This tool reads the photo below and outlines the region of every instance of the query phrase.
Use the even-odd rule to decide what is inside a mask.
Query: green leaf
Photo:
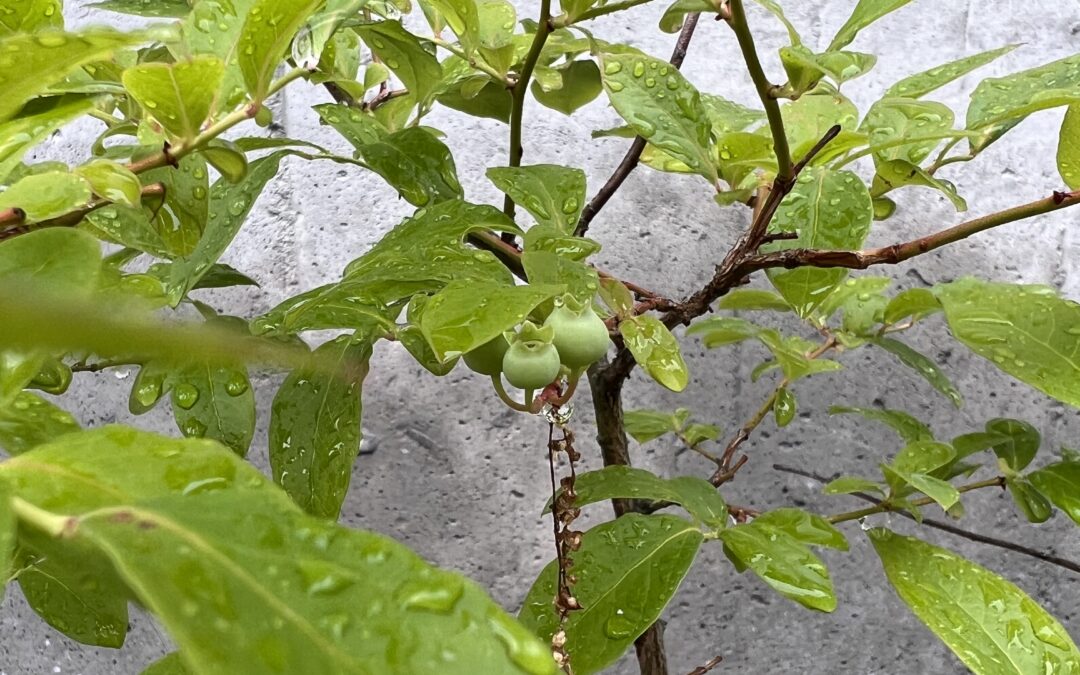
[[[176,261],[172,266],[167,286],[167,292],[170,303],[175,307],[187,293],[210,269],[231,243],[267,182],[276,175],[281,158],[291,151],[281,150],[267,155],[251,162],[247,176],[240,183],[234,184],[223,178],[216,181],[210,189],[209,201],[209,219],[195,248],[189,255]]]
[[[157,18],[181,18],[187,15],[192,9],[192,5],[186,0],[105,0],[87,6],[95,9],[139,16]]]
[[[955,186],[950,182],[936,177],[924,169],[903,159],[895,159],[878,163],[877,172],[874,178],[872,194],[876,197],[888,191],[906,186],[923,186],[935,189],[943,193],[953,204],[957,211],[965,211],[967,207],[966,201],[958,194]]]
[[[564,234],[572,234],[585,201],[586,183],[585,173],[579,169],[547,164],[519,167],[492,167],[487,169],[486,175],[499,189],[509,195],[514,202],[525,208],[541,224],[552,225]]]
[[[1060,132],[1057,154],[1057,164],[1059,172],[1067,186],[1073,190],[1080,188],[1080,105],[1070,105],[1065,115]]]
[[[786,533],[801,543],[832,548],[843,551],[848,551],[848,543],[843,534],[824,517],[795,508],[779,508],[761,514],[752,521],[760,526],[772,528]]]
[[[450,150],[429,131],[416,127],[410,127],[388,135],[381,139],[358,147],[359,154],[370,168],[381,176],[408,201],[417,207],[461,197],[463,192],[456,175],[456,168]]]
[[[0,448],[12,456],[19,455],[64,434],[79,430],[80,426],[70,414],[39,396],[29,392],[24,391],[18,393],[11,402],[5,405],[0,404]]]
[[[703,93],[701,98],[714,135],[718,137],[724,134],[742,131],[755,124],[765,120],[764,112],[746,107],[713,94]]]
[[[523,267],[531,284],[556,285],[565,287],[566,291],[583,304],[590,304],[595,296],[599,285],[597,271],[588,265],[548,251],[527,251],[521,257]],[[545,301],[540,307],[542,312],[547,309],[551,302]]]
[[[156,661],[146,668],[140,675],[192,675],[183,662],[179,652],[173,652]],[[143,2],[150,0],[137,0]]]
[[[789,248],[810,248],[830,250],[850,250],[860,248],[867,235],[872,219],[872,207],[869,193],[860,179],[851,172],[812,167],[801,174],[794,189],[782,202],[774,219],[773,228],[780,232],[798,232],[798,239],[781,241],[770,245],[767,250],[781,250]],[[774,286],[802,317],[810,316],[824,300],[846,277],[848,271],[841,269],[824,269],[807,267],[791,270],[769,270],[769,277]]]
[[[858,130],[868,135],[868,141],[870,146],[890,145],[874,154],[878,163],[899,158],[918,166],[941,142],[942,136],[952,129],[954,118],[951,109],[940,103],[909,98],[885,98],[872,104]],[[912,138],[912,143],[896,145],[895,141]],[[930,140],[917,140],[927,135]]]
[[[686,388],[689,381],[689,374],[677,341],[668,328],[656,318],[650,315],[641,315],[619,322],[619,330],[627,347],[633,355],[636,362],[644,368],[655,381],[672,391],[679,392]]]
[[[1031,473],[1027,476],[1028,480],[1044,495],[1078,525],[1080,525],[1080,462],[1070,461],[1063,461],[1046,466]]]
[[[810,359],[806,354],[818,346],[798,336],[783,338],[774,330],[768,329],[759,331],[756,337],[769,348],[784,373],[786,380],[793,381],[817,373],[839,370],[842,366],[838,362],[820,358]]]
[[[957,339],[1007,373],[1052,397],[1080,408],[1080,305],[1058,297],[1052,289],[1042,286],[1030,286],[983,282],[969,278],[935,287],[935,292],[944,307],[950,330]]]
[[[32,103],[16,118],[0,124],[0,182],[4,181],[19,164],[24,154],[34,146],[47,138],[58,128],[93,109],[95,102],[93,98],[80,97],[70,98],[61,96],[59,100],[41,99],[49,104],[41,107]]]
[[[1013,499],[1018,508],[1028,521],[1034,523],[1041,523],[1046,521],[1053,515],[1053,509],[1050,500],[1037,489],[1032,483],[1025,479],[1017,477],[1007,479],[1006,484]]]
[[[202,149],[201,153],[208,163],[212,166],[230,183],[240,183],[247,174],[248,166],[246,155],[238,146],[230,141],[218,138],[211,141]]]
[[[383,21],[375,23],[359,25],[356,29],[369,47],[397,76],[418,101],[426,101],[443,76],[443,69],[434,55],[423,48],[418,38],[404,29],[400,21]]]
[[[638,52],[621,53],[601,52],[600,57],[603,83],[612,105],[622,118],[652,145],[684,163],[715,185],[718,176],[710,150],[710,123],[698,91],[670,64]],[[663,98],[657,97],[658,92],[666,94]]]
[[[370,341],[344,335],[319,347],[315,352],[340,366],[335,373],[322,368],[302,368],[294,370],[284,381],[273,401],[270,425],[270,462],[274,479],[305,511],[319,517],[336,520],[348,489],[354,463],[359,452],[361,437],[361,389],[371,351]]]
[[[533,285],[511,286],[462,281],[450,283],[427,302],[420,320],[420,329],[438,357],[444,360],[469,352],[522,322],[536,306],[564,291],[560,286]]]
[[[171,374],[170,379],[172,409],[177,426],[186,437],[214,439],[229,447],[240,456],[244,456],[249,448],[255,430],[255,404],[246,369],[242,366],[204,365],[186,367]]]
[[[1013,471],[1020,471],[1027,467],[1034,458],[1041,444],[1041,435],[1032,425],[1019,420],[1004,418],[997,418],[986,423],[985,428],[988,433],[995,434],[1006,439],[991,446],[995,454]]]
[[[664,12],[660,19],[660,30],[667,32],[678,32],[683,25],[687,15],[696,12],[708,12],[717,13],[716,5],[710,0],[676,0]]]
[[[211,112],[215,96],[220,87],[224,75],[225,65],[217,56],[196,56],[189,60],[184,60],[173,63],[144,63],[125,70],[123,74],[124,86],[140,105],[172,136],[183,141],[189,141],[197,136]]]
[[[929,358],[904,343],[892,338],[884,337],[870,339],[871,343],[893,354],[905,365],[914,370],[936,389],[944,395],[958,408],[962,407],[963,401],[961,394],[937,365]]]
[[[793,419],[797,410],[797,400],[787,387],[782,387],[777,393],[773,403],[772,409],[777,426],[782,428],[788,425]]]
[[[875,492],[884,495],[884,492],[878,483],[864,478],[848,476],[842,476],[831,481],[822,488],[823,493],[832,495],[845,494],[849,494],[857,492]]]
[[[824,564],[805,544],[829,545],[822,541],[834,542],[837,535],[842,543],[843,537],[837,532],[835,536],[815,521],[805,521],[811,526],[801,525],[799,520],[781,514],[774,522],[759,519],[721,531],[719,535],[724,545],[724,552],[740,571],[749,568],[767,584],[782,595],[808,608],[826,612],[834,611],[837,603],[830,577]],[[798,511],[793,508],[782,511]]]
[[[92,197],[92,191],[87,181],[73,174],[55,171],[26,176],[0,193],[0,209],[17,208],[22,209],[26,215],[26,222],[33,223],[60,216],[85,206]]]
[[[152,218],[149,224],[144,224],[147,216],[137,211],[133,214],[138,220],[139,229],[148,229],[150,233],[141,233],[136,239],[139,244],[148,243],[154,234],[164,248],[164,256],[169,258],[191,255],[207,228],[212,200],[206,197],[214,195],[210,191],[209,174],[204,156],[200,154],[192,154],[181,159],[176,167],[168,166],[140,174],[144,184],[161,183],[165,191],[165,203],[151,212]],[[109,215],[118,213],[118,221],[124,221],[124,209],[102,210],[102,219],[113,220]],[[113,223],[103,223],[101,219],[93,219],[96,225],[112,233]]]
[[[96,30],[82,33],[48,32],[37,34],[15,34],[0,39],[0,53],[17,54],[19,58],[7,59],[0,63],[0,79],[4,84],[4,95],[0,103],[0,122],[10,119],[27,101],[40,93],[78,67],[93,61],[108,59],[114,51],[140,43],[146,39],[138,34],[125,34],[103,30]]]
[[[693,323],[687,331],[687,335],[702,334],[702,342],[707,348],[711,348],[741,342],[745,340],[757,337],[763,329],[743,319],[728,317],[713,317]]]
[[[87,295],[97,286],[101,268],[101,252],[100,243],[90,235],[70,228],[43,228],[0,242],[0,285],[11,290],[20,284],[45,294],[61,297],[78,297]]]
[[[274,71],[286,53],[294,36],[307,19],[323,4],[324,0],[256,0],[249,11],[240,32],[236,48],[236,57],[248,91],[256,102],[261,103],[268,94]]]
[[[163,498],[135,506],[116,508],[80,519],[77,533],[103,550],[144,603],[160,619],[180,647],[185,662],[197,672],[217,668],[230,672],[269,668],[292,672],[358,673],[421,670],[437,662],[441,673],[473,673],[477,668],[491,672],[554,674],[555,667],[548,650],[508,617],[476,586],[455,574],[433,568],[401,545],[377,534],[348,530],[303,514],[277,500],[267,500],[258,493],[220,490],[195,496]],[[250,639],[252,625],[261,628],[266,639]],[[411,646],[403,652],[391,647],[404,642]],[[268,551],[266,537],[280,543]],[[393,598],[393,602],[374,603],[374,598]],[[355,629],[359,621],[369,632]]]
[[[1020,45],[1012,44],[996,49],[990,50],[943,64],[922,72],[906,77],[889,88],[883,98],[897,97],[918,98],[931,92],[961,77],[974,70],[983,66],[1012,51]]]
[[[951,445],[923,438],[908,441],[907,445],[897,453],[889,467],[902,474],[928,474],[948,465],[956,458],[957,452]]]
[[[19,497],[37,506],[72,516],[112,505],[170,493],[194,492],[232,485],[241,490],[264,485],[266,481],[257,470],[231,457],[219,446],[210,442],[175,440],[113,425],[76,434],[69,434],[0,465],[0,477],[9,480]],[[126,634],[128,592],[106,559],[79,542],[59,542],[28,528],[20,538],[21,551],[19,583],[31,607],[57,630],[85,644],[120,647]]]
[[[530,88],[537,101],[547,107],[569,116],[577,110],[597,98],[602,90],[602,79],[596,63],[590,60],[575,60],[557,70],[560,76],[562,86],[551,90],[545,90],[538,81],[534,81]]]
[[[703,538],[699,530],[688,522],[672,516],[629,514],[591,529],[583,535],[581,548],[576,554],[574,595],[583,609],[570,613],[565,626],[567,638],[566,648],[576,673],[583,675],[598,672],[613,662],[656,620],[678,587],[693,561]],[[526,597],[518,619],[547,642],[560,626],[553,604],[557,583],[557,562],[553,561],[544,568]]]
[[[883,319],[886,324],[893,325],[910,318],[914,322],[943,310],[941,303],[930,290],[922,288],[915,288],[906,290],[898,294],[891,299],[885,309]]]
[[[933,435],[931,431],[926,425],[909,414],[902,411],[872,408],[863,408],[843,406],[831,406],[828,414],[858,414],[866,419],[883,423],[898,433],[904,441],[910,443],[922,440],[933,440]]]
[[[695,447],[705,441],[711,441],[715,440],[720,436],[721,428],[715,425],[696,423],[688,425],[683,432],[684,442],[691,447]]]
[[[49,28],[63,28],[62,4],[61,0],[10,0],[5,6],[6,11],[0,18],[0,36],[17,33],[30,33]]]
[[[960,494],[958,490],[947,482],[938,478],[920,473],[907,473],[902,476],[908,484],[929,497],[947,511],[960,502]]]
[[[971,671],[983,675],[1028,675],[1032,673],[1066,673],[1080,668],[1080,653],[1063,627],[1019,588],[988,570],[945,550],[910,537],[901,536],[881,527],[869,531],[870,540],[881,560],[888,579],[900,597],[923,623],[941,639]]]
[[[624,426],[627,433],[639,443],[645,443],[660,437],[668,433],[674,433],[680,431],[682,426],[677,417],[670,413],[644,409],[642,410],[629,410],[624,413]]]
[[[972,154],[979,153],[1032,113],[1041,110],[1080,102],[1080,55],[1075,55],[1042,66],[1012,74],[1001,78],[988,78],[979,83],[972,95],[967,112],[967,129],[981,132],[982,136],[970,140]]]
[[[99,159],[91,161],[74,169],[74,174],[80,177],[88,183],[95,195],[107,200],[132,206],[138,206],[141,199],[141,185],[137,176],[121,164],[110,160]]]
[[[784,26],[788,33],[789,39],[792,45],[796,46],[800,46],[802,42],[800,35],[793,25],[787,18],[781,6],[774,0],[755,0],[756,3],[764,8],[774,15]]]
[[[732,310],[771,310],[787,312],[793,309],[783,297],[772,291],[753,289],[737,289],[724,296],[717,304],[717,308]]]
[[[710,528],[718,530],[727,526],[728,515],[726,504],[714,486],[704,479],[689,476],[665,479],[643,469],[617,465],[579,474],[575,483],[574,509],[580,507],[613,499],[632,499],[671,502],[682,506],[695,520]],[[545,513],[551,510],[550,499],[545,508]]]
[[[814,90],[782,106],[781,111],[791,151],[792,157],[801,157],[806,155],[810,148],[820,141],[832,126],[839,125],[842,129],[841,135],[853,133],[858,126],[859,112],[853,103],[834,88],[823,83]],[[819,157],[819,161],[829,158],[830,150],[828,146]],[[860,136],[856,135],[860,142],[864,142]]]
[[[882,17],[908,4],[912,0],[860,0],[845,23],[838,31],[826,51],[836,51],[851,43],[860,31]]]

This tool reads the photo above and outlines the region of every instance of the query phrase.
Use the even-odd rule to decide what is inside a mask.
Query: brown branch
[[[623,158],[607,181],[583,209],[574,232],[575,236],[582,236],[587,232],[592,221],[600,211],[618,190],[629,175],[636,167],[647,142],[642,136],[636,136]],[[693,36],[699,17],[699,13],[689,13],[686,18],[669,61],[676,69],[680,68],[685,58],[689,44]]]
[[[26,218],[26,213],[23,209],[16,207],[12,207],[6,209],[0,210],[0,230],[18,227],[24,223]]]
[[[920,524],[936,529],[973,541],[1035,558],[1071,571],[1080,574],[1080,563],[1053,555],[1006,540],[980,534],[957,527],[947,522],[929,518],[923,518]],[[808,478],[823,484],[828,483],[831,479],[813,472],[775,463],[772,467],[776,470]],[[850,495],[878,506],[882,506],[882,501],[866,493],[857,492]],[[888,509],[914,521],[916,517],[905,511],[894,511]]]
[[[25,227],[18,226],[5,229],[2,221],[0,221],[0,241],[24,233],[29,230],[50,227],[74,227],[87,215],[96,210],[114,203],[110,200],[104,199],[95,199],[84,207],[55,218],[44,220]],[[155,183],[143,186],[141,193],[142,197],[153,196],[161,196],[165,194],[165,187],[160,183]]]
[[[983,231],[1024,219],[1056,211],[1080,203],[1080,191],[1067,192],[1054,192],[1051,196],[961,223],[957,225],[917,239],[884,247],[854,251],[834,251],[811,249],[790,249],[754,256],[743,263],[743,274],[763,269],[780,267],[791,268],[805,266],[833,268],[865,269],[873,265],[886,264],[896,264],[966,238]]]

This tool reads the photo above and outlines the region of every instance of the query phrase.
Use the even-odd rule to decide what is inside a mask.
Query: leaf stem
[[[491,77],[495,80],[504,84],[509,88],[513,85],[512,81],[505,75],[501,73],[483,61],[469,56],[466,53],[461,47],[436,36],[430,38],[431,42],[465,61],[474,68],[483,72]]]
[[[833,515],[826,518],[832,523],[838,523],[861,519],[867,516],[880,513],[902,511],[903,507],[891,503],[887,500],[875,500],[875,505],[866,508]],[[955,487],[959,493],[967,492],[988,487],[1004,487],[1005,479],[1002,475],[994,478]],[[929,497],[925,497],[910,501],[910,505],[923,506],[934,504],[935,500]]]
[[[14,497],[11,502],[11,507],[19,521],[54,538],[58,538],[72,534],[77,523],[77,518],[70,516],[65,516],[52,513],[18,497]]]
[[[770,82],[765,74],[756,50],[753,36],[749,29],[742,0],[728,0],[730,14],[728,22],[735,34],[749,74],[754,84],[765,111],[772,136],[778,165],[778,178],[787,181],[793,180],[795,174],[788,142],[778,101],[773,95],[774,85]]]
[[[546,40],[552,29],[551,16],[551,0],[541,0],[539,16],[536,30],[530,48],[525,57],[519,74],[511,90],[512,100],[509,147],[509,167],[520,167],[523,155],[522,132],[525,102],[531,78],[542,52]],[[504,198],[503,212],[510,218],[514,218],[516,205],[509,193]]]

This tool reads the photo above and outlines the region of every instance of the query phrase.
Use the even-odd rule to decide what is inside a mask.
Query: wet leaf
[[[4,479],[0,478],[0,601],[4,597],[6,586],[12,575],[16,541],[17,527],[17,520],[11,504],[11,500],[13,496],[11,487]]]
[[[688,476],[665,479],[645,470],[624,466],[610,466],[599,470],[579,474],[575,483],[576,496],[573,503],[576,508],[613,499],[632,499],[669,502],[682,506],[696,521],[711,529],[721,530],[728,525],[727,507],[716,488],[704,479]],[[545,507],[545,513],[550,512],[551,504],[550,499]]]
[[[1018,472],[1027,467],[1034,458],[1041,444],[1041,435],[1032,425],[1019,420],[1004,418],[997,418],[986,423],[985,428],[988,433],[995,435],[1002,439],[991,446],[995,454],[1011,469]]]
[[[227,181],[235,184],[241,182],[247,174],[248,166],[246,155],[238,146],[230,141],[218,138],[211,141],[202,149],[201,153],[208,163],[216,169]]]
[[[833,38],[827,51],[836,51],[851,43],[860,31],[882,17],[908,4],[912,0],[859,0],[851,15]]]
[[[243,24],[236,47],[236,57],[248,91],[256,102],[262,102],[267,96],[275,69],[288,51],[289,44],[305,21],[323,4],[323,0],[255,0]]]
[[[173,652],[156,661],[142,671],[141,675],[191,675],[191,673],[184,664],[179,652]]]
[[[271,412],[269,457],[274,479],[305,511],[319,517],[336,520],[348,489],[354,462],[359,452],[361,437],[361,388],[371,350],[370,340],[343,335],[319,347],[315,352],[338,364],[337,372],[329,372],[325,369],[298,369],[289,374],[275,396]]]
[[[1006,479],[1006,484],[1017,507],[1029,522],[1040,523],[1047,521],[1053,515],[1053,508],[1049,499],[1030,482],[1022,477]]]
[[[62,99],[58,102],[47,106],[27,106],[19,116],[0,125],[0,181],[4,181],[19,164],[24,154],[38,143],[46,139],[56,129],[94,108],[94,99],[81,97],[72,99]]]
[[[139,16],[158,18],[181,18],[187,15],[192,9],[192,5],[186,0],[105,0],[87,6],[95,9]]]
[[[701,334],[703,344],[708,348],[713,348],[725,345],[738,343],[758,336],[762,332],[762,328],[743,319],[730,317],[714,317],[694,322],[687,331],[687,335]]]
[[[613,107],[629,125],[652,145],[682,162],[714,184],[719,177],[710,151],[710,123],[698,91],[670,64],[638,52],[619,53],[603,52],[600,56],[603,83]]]
[[[175,306],[212,266],[225,251],[243,224],[246,217],[265,186],[276,174],[281,158],[288,154],[289,150],[282,150],[267,155],[251,162],[247,175],[240,183],[234,184],[222,177],[211,186],[209,197],[209,218],[204,231],[193,251],[173,264],[167,286],[167,291],[170,303]]]
[[[359,25],[357,29],[364,41],[372,50],[397,76],[409,91],[420,101],[426,101],[443,75],[443,70],[435,56],[423,48],[418,38],[404,29],[399,21],[383,21],[375,23]]]
[[[138,34],[125,34],[103,30],[96,30],[82,33],[48,32],[37,34],[15,34],[0,38],[0,53],[15,57],[0,60],[0,82],[4,82],[4,95],[0,103],[0,123],[9,119],[29,100],[80,66],[93,61],[107,59],[115,50],[135,45],[146,39]]]
[[[1073,190],[1080,188],[1080,105],[1070,105],[1065,115],[1060,132],[1057,154],[1057,164],[1059,172],[1066,185]]]
[[[885,98],[872,104],[858,130],[868,135],[869,146],[878,146],[886,144],[892,146],[875,152],[875,159],[880,162],[897,159],[901,159],[916,165],[920,165],[940,143],[944,134],[952,129],[954,118],[951,109],[940,103],[909,98]],[[894,142],[911,138],[914,142],[897,145]],[[931,140],[914,140],[928,136]]]
[[[576,583],[572,590],[583,609],[571,613],[566,623],[567,649],[575,672],[584,675],[598,672],[615,661],[658,617],[674,594],[693,561],[703,538],[701,532],[688,522],[673,516],[629,514],[591,529],[583,535],[581,549],[574,554]],[[518,618],[546,643],[558,628],[559,621],[553,605],[556,591],[557,563],[553,561],[544,568],[526,597]]]
[[[1080,462],[1072,461],[1062,461],[1044,467],[1029,474],[1027,478],[1036,488],[1078,525],[1080,525]]]
[[[950,200],[958,212],[967,210],[966,201],[959,195],[955,186],[951,182],[938,178],[922,168],[904,159],[894,159],[880,162],[877,167],[877,173],[874,178],[872,193],[875,197],[891,190],[907,186],[920,186],[929,187],[937,190],[943,194]]]
[[[968,278],[934,287],[935,292],[944,307],[950,330],[957,339],[1005,372],[1048,395],[1075,407],[1080,407],[1080,305],[1059,297],[1049,287],[985,282]]]
[[[26,213],[26,222],[33,223],[64,215],[87,205],[92,197],[90,185],[83,179],[70,173],[56,171],[27,176],[18,181],[0,193],[0,209],[19,208]]]
[[[548,164],[517,167],[494,167],[487,169],[486,175],[499,189],[509,195],[515,203],[526,209],[541,224],[552,225],[565,234],[572,234],[585,202],[586,180],[584,172],[579,169]]]
[[[906,319],[910,318],[912,323],[942,311],[941,303],[929,289],[915,288],[906,290],[898,294],[891,299],[885,309],[883,318],[884,322],[890,325],[897,324]]]
[[[183,141],[189,141],[197,136],[211,112],[215,96],[220,87],[224,74],[225,64],[216,56],[198,56],[188,60],[182,60],[175,63],[144,63],[125,70],[123,76],[124,86],[140,105],[172,136]]]
[[[772,226],[777,232],[798,232],[798,238],[769,245],[768,250],[781,250],[789,248],[810,248],[830,250],[851,250],[860,248],[867,235],[872,219],[872,207],[869,193],[860,179],[854,173],[814,167],[803,172],[791,193],[781,202]],[[769,270],[769,278],[778,291],[802,318],[810,316],[847,275],[847,270],[806,267],[792,270]]]
[[[885,93],[884,98],[896,97],[919,98],[1014,50],[1019,45],[1013,44],[996,49],[990,50],[956,60],[904,78],[889,88]]]
[[[644,368],[655,381],[672,391],[678,392],[684,390],[689,381],[689,374],[677,341],[668,328],[656,318],[650,315],[641,315],[619,322],[619,330],[627,347],[633,355],[636,362]]]
[[[793,420],[797,409],[797,400],[786,386],[778,390],[772,408],[775,420],[778,427],[785,427]]]
[[[880,337],[870,340],[871,343],[893,354],[904,364],[920,375],[937,390],[947,397],[957,409],[963,406],[963,400],[961,394],[935,362],[906,344],[895,339],[886,337]]]
[[[9,404],[0,404],[0,448],[12,456],[19,455],[57,437],[80,429],[79,425],[72,415],[39,396],[30,392],[24,391],[18,393]]]
[[[677,416],[671,413],[642,409],[644,410],[629,410],[624,413],[624,426],[627,433],[639,443],[645,443],[660,437],[668,433],[674,433],[682,430],[682,423]]]
[[[533,82],[530,89],[538,102],[547,107],[569,116],[598,97],[603,90],[600,72],[596,63],[590,60],[576,60],[557,70],[562,86],[549,90],[544,89],[538,80]]]
[[[467,353],[518,325],[541,303],[563,292],[561,286],[535,285],[512,286],[464,282],[452,282],[428,300],[420,320],[420,328],[438,357],[444,360]]]
[[[857,492],[876,492],[882,495],[885,494],[881,486],[876,482],[864,478],[848,476],[841,476],[825,484],[822,489],[823,493],[832,495],[845,494],[849,494]]]
[[[94,160],[75,168],[74,173],[88,183],[94,193],[103,199],[132,206],[138,206],[141,199],[141,191],[142,187],[137,176],[121,164],[110,160]]]
[[[63,27],[62,4],[61,0],[9,0],[5,6],[6,11],[0,18],[0,37],[4,37],[10,34],[35,32],[43,29]]]
[[[1054,107],[1069,105],[1080,101],[1080,55],[1075,55],[1048,64],[999,78],[988,78],[979,83],[972,95],[967,112],[967,129],[981,132],[982,136],[970,140],[972,155],[982,151],[1033,112]]]
[[[771,291],[754,289],[737,289],[724,296],[717,304],[718,309],[739,310],[771,310],[785,312],[791,311],[791,307],[783,297]]]
[[[895,590],[921,621],[932,631],[976,674],[991,675],[1070,672],[1080,668],[1080,653],[1063,627],[1019,588],[990,571],[950,552],[914,538],[902,536],[882,528],[875,528],[869,532],[870,539]]]
[[[748,568],[767,584],[782,595],[808,608],[826,612],[836,610],[836,599],[828,572],[821,560],[808,548],[807,544],[847,547],[843,537],[822,519],[791,509],[782,509],[799,513],[808,519],[792,518],[785,514],[763,520],[766,514],[748,523],[738,525],[719,532],[725,554],[741,572]]]
[[[829,414],[858,414],[866,419],[884,423],[898,433],[902,439],[909,443],[924,440],[933,440],[933,435],[931,431],[926,425],[909,414],[902,411],[873,408],[863,408],[843,406],[832,406],[829,410]]]
[[[189,366],[172,373],[169,378],[173,414],[178,428],[187,438],[207,438],[219,441],[241,456],[246,454],[254,434],[255,424],[255,401],[246,369],[242,366],[205,365]]]

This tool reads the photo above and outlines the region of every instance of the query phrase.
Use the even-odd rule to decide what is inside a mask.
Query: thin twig
[[[774,143],[774,150],[778,165],[778,179],[786,181],[794,180],[798,172],[792,165],[791,155],[778,102],[773,94],[774,87],[765,74],[756,50],[753,37],[747,22],[742,0],[729,0],[728,5],[730,12],[728,22],[736,36],[749,74],[754,84],[765,111]]]
[[[629,175],[636,167],[647,142],[642,136],[636,136],[623,158],[607,181],[583,209],[575,230],[575,236],[583,236],[587,231],[592,221],[620,187]],[[689,44],[693,36],[699,17],[699,13],[689,13],[686,18],[669,61],[676,69],[680,68],[685,58]]]
[[[723,657],[718,655],[714,657],[702,665],[689,672],[688,675],[705,675],[722,663]]]
[[[920,524],[936,529],[973,541],[1035,558],[1071,571],[1080,574],[1080,563],[1053,555],[1009,541],[976,533],[939,520],[928,518],[923,518]],[[809,471],[775,463],[772,467],[776,470],[808,478],[823,484],[827,483],[832,479]],[[876,505],[880,504],[880,500],[866,493],[857,492],[850,495]],[[905,511],[893,511],[907,518],[919,523],[913,515]]]
[[[548,36],[552,30],[551,15],[551,0],[541,0],[540,11],[534,36],[529,50],[525,57],[517,79],[511,90],[512,99],[510,123],[509,158],[509,167],[520,167],[523,154],[522,137],[523,120],[525,103],[532,74],[538,62]],[[516,205],[508,192],[504,199],[503,211],[509,218],[514,219]]]
[[[751,418],[742,426],[726,447],[717,470],[710,478],[710,482],[718,487],[733,478],[740,468],[747,460],[747,456],[743,455],[733,467],[732,461],[737,450],[749,438],[752,433],[764,420],[772,410],[777,398],[782,390],[791,384],[791,380],[785,376],[777,385]],[[830,335],[824,342],[805,356],[809,359],[814,361],[838,345],[835,336]]]

